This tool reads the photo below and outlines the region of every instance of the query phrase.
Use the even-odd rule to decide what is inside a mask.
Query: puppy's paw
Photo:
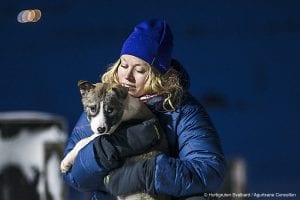
[[[70,151],[62,161],[60,167],[62,173],[67,173],[65,172],[69,171],[73,164],[76,156],[74,152],[75,151],[71,151],[71,153]]]
[[[60,168],[61,172],[64,173],[65,173],[70,170],[70,169],[72,165],[73,164],[64,159],[61,163]]]

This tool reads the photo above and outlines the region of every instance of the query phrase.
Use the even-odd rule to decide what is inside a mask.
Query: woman
[[[145,151],[149,148],[149,143],[157,142],[156,133],[152,131],[154,125],[158,127],[158,122],[154,120],[123,126],[122,130],[118,129],[121,134],[114,134],[115,139],[100,137],[80,151],[70,171],[64,175],[65,182],[81,191],[94,191],[93,199],[107,200],[115,198],[111,195],[123,195],[145,191],[150,194],[162,194],[169,195],[176,199],[201,198],[205,193],[217,191],[223,180],[225,172],[225,162],[217,133],[203,107],[187,91],[189,83],[188,75],[183,68],[176,60],[172,60],[173,37],[170,29],[166,21],[153,19],[138,24],[123,45],[120,58],[116,63],[112,65],[102,77],[102,82],[121,84],[128,88],[129,94],[139,98],[147,104],[157,116],[159,123],[167,138],[169,151],[168,155],[163,153],[153,158],[138,161],[122,166],[121,161],[128,156]],[[83,113],[72,133],[65,150],[65,153],[69,152],[78,140],[92,134],[85,114]],[[140,139],[135,145],[127,141],[129,134],[133,134]]]

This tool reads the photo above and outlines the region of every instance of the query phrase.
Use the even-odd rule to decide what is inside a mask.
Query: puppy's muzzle
[[[105,132],[106,130],[106,128],[104,127],[98,127],[97,130],[99,134],[101,134]]]

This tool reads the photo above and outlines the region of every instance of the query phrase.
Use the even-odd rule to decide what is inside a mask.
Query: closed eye
[[[124,65],[120,64],[120,68],[121,67],[125,69],[129,68],[128,67],[128,65]]]
[[[135,71],[138,73],[143,74],[147,72],[148,71],[148,67],[143,65],[138,65],[136,66],[135,67]]]
[[[140,69],[138,69],[134,70],[138,73],[143,74],[147,71],[146,70]]]

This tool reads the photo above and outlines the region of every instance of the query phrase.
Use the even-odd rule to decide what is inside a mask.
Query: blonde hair
[[[182,98],[184,92],[182,87],[180,84],[179,75],[177,71],[171,67],[166,73],[162,74],[155,69],[153,66],[149,67],[148,76],[144,89],[146,94],[155,94],[164,96],[165,98],[162,105],[164,111],[173,111],[180,105]],[[108,69],[102,76],[101,81],[104,83],[116,84],[120,84],[117,73],[120,62],[119,58],[115,63],[108,67]]]

